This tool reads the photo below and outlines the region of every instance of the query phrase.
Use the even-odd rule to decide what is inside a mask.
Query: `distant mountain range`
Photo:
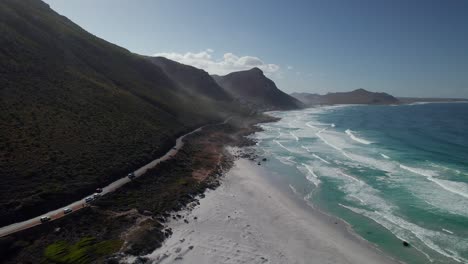
[[[324,95],[315,94],[307,93],[293,93],[290,95],[303,102],[307,106],[325,105],[346,104],[395,104],[399,103],[399,100],[391,95],[384,93],[369,92],[369,91],[362,89],[358,89],[350,92],[346,92],[328,93]]]
[[[28,218],[77,200],[90,193],[97,187],[110,182],[155,158],[172,146],[174,140],[179,135],[201,125],[220,121],[232,115],[249,115],[268,110],[289,110],[325,104],[392,104],[404,102],[416,102],[416,98],[396,98],[385,93],[373,93],[360,89],[346,93],[331,93],[324,95],[301,93],[285,94],[258,68],[228,74],[224,76],[210,75],[203,70],[160,57],[141,56],[90,34],[65,17],[58,14],[41,0],[1,0],[0,5],[0,213],[0,225]]]
[[[213,100],[230,102],[235,101],[235,105],[259,111],[272,110],[289,110],[303,107],[302,103],[296,99],[278,89],[273,81],[266,77],[260,69],[254,68],[244,71],[234,72],[224,76],[213,75],[211,76],[205,71],[194,67],[176,62],[163,57],[146,57],[152,62],[163,70],[169,77],[172,80],[189,93],[195,94],[199,96],[204,96]]]
[[[303,104],[298,100],[278,89],[274,82],[267,78],[259,68],[254,68],[249,70],[237,72],[234,72],[224,76],[213,75],[213,77],[219,85],[225,89],[229,94],[244,104],[247,104],[255,106],[255,108],[263,110],[289,110],[303,107]]]
[[[362,89],[358,89],[350,92],[346,92],[328,93],[324,95],[321,95],[313,93],[293,93],[290,95],[301,101],[307,107],[323,105],[352,104],[384,105],[395,104],[406,104],[420,102],[448,102],[467,101],[467,99],[455,98],[421,98],[399,97],[395,97],[387,93],[379,92],[372,92]]]
[[[205,71],[160,57],[155,58],[138,55],[90,34],[65,17],[58,14],[41,0],[1,0],[0,5],[0,214],[0,225],[34,216],[81,198],[95,189],[143,165],[168,149],[178,135],[204,124],[220,121],[231,115],[242,115],[263,110],[282,110],[298,108],[300,104],[297,100],[282,92],[258,69],[232,74],[214,79]]]

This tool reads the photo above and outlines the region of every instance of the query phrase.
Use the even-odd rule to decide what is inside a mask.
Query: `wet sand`
[[[154,263],[321,263],[397,263],[365,241],[354,235],[345,223],[309,207],[289,193],[279,188],[268,179],[268,171],[251,161],[241,159],[236,161],[234,166],[226,175],[220,187],[215,190],[206,192],[206,197],[200,200],[201,204],[191,211],[179,212],[179,214],[185,214],[185,218],[173,220],[168,224],[174,234],[164,242],[163,246],[147,256]],[[126,260],[131,263],[136,259],[132,257]]]

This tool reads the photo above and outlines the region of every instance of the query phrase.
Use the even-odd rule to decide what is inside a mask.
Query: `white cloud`
[[[211,74],[225,75],[232,72],[246,70],[250,69],[254,67],[258,67],[267,74],[277,72],[280,68],[280,66],[275,64],[268,64],[263,62],[260,58],[252,56],[242,56],[240,57],[232,53],[225,53],[222,59],[217,60],[212,57],[213,49],[208,49],[197,53],[188,52],[184,54],[172,52],[168,53],[157,53],[152,56],[161,56],[185,64],[191,65],[195,67],[203,69]]]
[[[288,70],[292,70],[294,67],[290,65],[288,65],[287,68]]]

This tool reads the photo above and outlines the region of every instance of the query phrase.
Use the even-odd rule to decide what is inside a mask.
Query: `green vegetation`
[[[108,255],[118,251],[124,242],[120,240],[109,240],[100,242],[96,242],[96,239],[92,237],[86,237],[71,245],[64,241],[60,241],[47,246],[44,252],[45,262],[50,263],[78,264],[83,263],[83,264],[88,263],[100,257]]]
[[[117,247],[108,241],[116,241],[125,236],[125,245],[121,248],[121,252],[138,256],[149,254],[163,242],[170,231],[160,224],[170,217],[167,212],[178,211],[183,207],[192,208],[197,204],[197,195],[202,193],[206,188],[213,188],[219,184],[219,177],[222,168],[229,168],[231,164],[229,157],[223,156],[219,164],[209,157],[215,157],[223,151],[223,146],[231,144],[237,146],[252,144],[250,140],[244,137],[259,128],[250,126],[256,123],[271,121],[272,117],[258,116],[251,118],[233,117],[227,125],[205,127],[203,132],[190,135],[184,146],[175,157],[150,170],[144,175],[125,185],[117,191],[104,196],[97,200],[92,207],[88,207],[66,217],[0,239],[0,254],[4,263],[33,263],[59,261],[64,261],[73,256],[77,256],[72,259],[79,259],[84,255],[90,263],[100,262],[117,263],[112,257],[104,259],[102,255],[111,255]],[[95,238],[94,244],[99,245],[82,251],[77,246],[87,243],[76,243],[87,237]],[[196,180],[191,176],[198,171],[209,171],[210,176],[203,181]],[[71,255],[70,250],[76,252]],[[193,220],[187,217],[188,222]]]
[[[91,193],[96,187],[100,187],[143,165],[163,153],[172,146],[176,137],[200,125],[221,120],[238,109],[228,102],[218,102],[199,92],[188,92],[189,88],[175,82],[158,67],[143,57],[91,35],[66,18],[56,13],[40,0],[0,0],[0,97],[0,216],[0,226],[32,217],[64,205]]]

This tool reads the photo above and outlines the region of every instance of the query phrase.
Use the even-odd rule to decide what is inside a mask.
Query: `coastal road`
[[[41,224],[40,218],[43,216],[49,216],[52,221],[63,217],[84,208],[88,205],[83,198],[68,205],[33,218],[31,219],[5,226],[0,228],[0,238]],[[201,131],[204,127],[225,124],[232,118],[230,117],[223,122],[215,124],[204,125],[192,131],[177,138],[175,145],[165,154],[159,158],[154,160],[133,172],[137,178],[146,173],[147,170],[152,168],[164,161],[168,160],[178,152],[178,150],[182,148],[184,144],[183,139],[192,134]],[[102,196],[114,191],[131,181],[127,176],[119,179],[102,188],[103,192],[99,194]],[[70,208],[74,211],[68,214],[64,214],[64,208]]]

